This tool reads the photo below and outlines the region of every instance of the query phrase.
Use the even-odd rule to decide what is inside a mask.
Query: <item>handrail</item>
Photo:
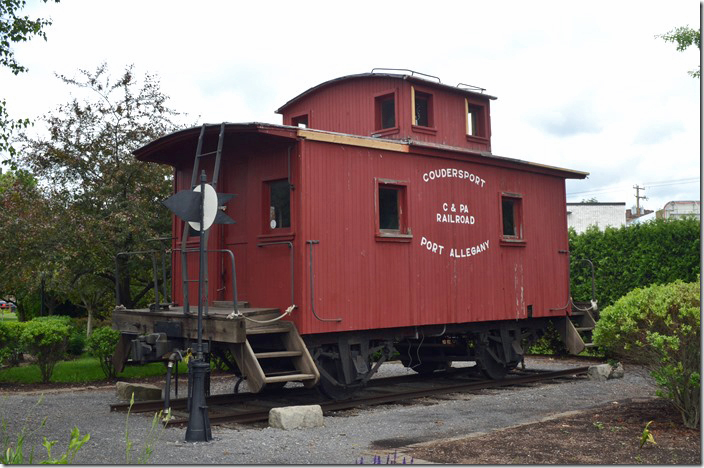
[[[322,318],[318,316],[315,310],[314,282],[313,261],[313,246],[321,242],[318,240],[308,240],[306,243],[310,245],[310,282],[311,304],[311,308],[312,312],[316,319],[320,321],[327,322],[341,322],[343,318],[336,318],[332,319]]]
[[[291,299],[290,304],[293,305],[295,304],[294,297],[294,291],[295,293],[294,284],[294,278],[295,274],[294,263],[294,246],[292,242],[288,241],[275,241],[273,242],[268,242],[258,243],[256,247],[266,247],[276,245],[288,245],[290,249],[290,283]]]
[[[239,316],[241,315],[238,309],[238,299],[236,281],[235,259],[234,254],[230,249],[209,249],[203,251],[206,253],[215,253],[219,252],[224,253],[228,253],[231,259],[232,275],[233,299],[233,310],[234,316]],[[199,252],[199,249],[191,248],[193,249],[188,249],[174,248],[174,252],[178,251],[182,253],[182,258],[185,258],[188,253]],[[185,278],[184,284],[184,288],[188,288],[188,273],[187,268],[182,271],[182,279]],[[185,300],[183,306],[184,315],[190,315],[190,304]],[[204,304],[204,315],[207,315],[208,303]],[[184,290],[184,297],[188,297]],[[185,266],[187,267],[187,262]]]

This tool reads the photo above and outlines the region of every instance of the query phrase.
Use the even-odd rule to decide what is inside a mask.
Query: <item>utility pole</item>
[[[633,186],[633,187],[636,191],[636,203],[637,217],[641,215],[640,206],[640,199],[647,200],[647,196],[641,196],[640,193],[641,190],[645,191],[645,187],[641,187],[638,185]]]

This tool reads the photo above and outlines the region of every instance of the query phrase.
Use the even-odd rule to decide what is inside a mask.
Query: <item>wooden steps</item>
[[[258,323],[264,320],[263,315],[253,315],[251,319],[260,321],[245,320],[246,326],[246,341],[242,343],[234,343],[230,345],[230,350],[242,374],[247,380],[250,390],[254,393],[260,392],[268,385],[278,385],[290,382],[301,382],[307,388],[313,387],[319,380],[320,376],[316,366],[293,322],[281,320],[273,323]],[[266,316],[271,315],[267,312]]]

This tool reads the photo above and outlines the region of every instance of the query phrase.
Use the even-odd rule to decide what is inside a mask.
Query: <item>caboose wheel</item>
[[[321,358],[316,361],[320,371],[320,380],[317,388],[323,396],[333,400],[339,401],[351,398],[358,387],[349,387],[342,383],[343,380],[341,371],[334,360],[325,358]],[[330,378],[336,379],[334,383]]]
[[[477,363],[483,374],[490,379],[497,380],[504,378],[509,370],[503,360],[497,356],[495,351],[491,349],[493,347],[487,346],[483,346],[477,357]]]
[[[508,371],[515,368],[522,359],[522,354],[518,354],[512,343],[514,339],[505,329],[503,334],[498,330],[493,330],[489,332],[481,334],[479,338],[475,343],[476,355],[477,363],[483,374],[489,378],[496,380],[504,378]]]

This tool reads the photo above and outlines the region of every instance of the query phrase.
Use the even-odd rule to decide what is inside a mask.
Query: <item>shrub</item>
[[[101,327],[94,330],[90,337],[87,340],[87,349],[90,354],[98,359],[102,370],[107,378],[114,378],[116,375],[115,369],[112,363],[112,357],[120,338],[120,332],[107,327]]]
[[[678,220],[660,220],[618,228],[608,227],[602,231],[595,227],[591,227],[584,233],[576,234],[574,230],[570,230],[569,239],[571,262],[571,295],[576,300],[591,300],[591,269],[579,259],[590,259],[594,264],[595,272],[596,296],[602,309],[611,305],[619,298],[636,288],[656,284],[670,283],[678,279],[687,282],[695,281],[700,271],[700,221],[691,218]]]
[[[59,317],[40,317],[27,322],[21,335],[21,342],[25,350],[36,357],[42,378],[42,382],[46,383],[50,380],[55,364],[64,357],[64,355],[70,333],[70,320]]]
[[[86,346],[86,340],[85,331],[73,328],[70,333],[67,345],[67,353],[72,356],[76,357],[81,355],[84,351]]]
[[[0,322],[0,362],[8,365],[12,367],[19,365],[22,357],[23,349],[22,344],[20,339],[22,331],[25,325],[25,322],[8,321],[6,322]]]
[[[635,289],[617,301],[614,305],[604,309],[594,331],[594,342],[605,349],[607,354],[628,361],[644,364],[649,368],[659,387],[658,395],[670,399],[680,412],[686,427],[697,428],[699,424],[700,404],[700,287],[699,282],[687,283],[679,281],[664,285],[653,285],[645,288]]]

